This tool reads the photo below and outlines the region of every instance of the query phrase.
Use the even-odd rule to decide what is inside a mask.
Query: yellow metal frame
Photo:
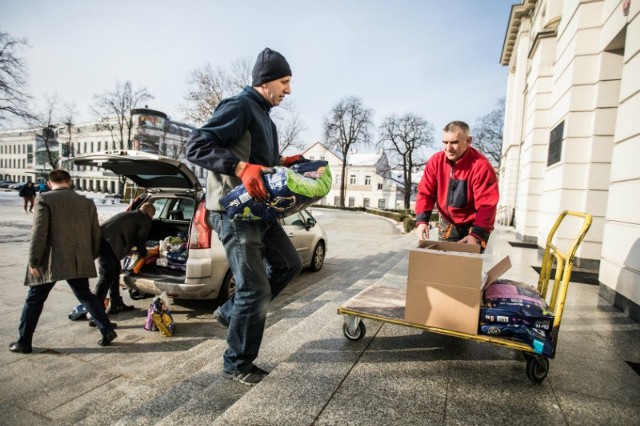
[[[549,306],[554,312],[553,337],[554,355],[567,292],[576,252],[578,247],[584,239],[592,221],[592,215],[571,211],[563,211],[557,219],[548,235],[542,262],[540,275],[537,290],[546,299],[550,277],[554,262],[558,261]],[[531,346],[514,340],[486,335],[472,334],[407,322],[403,320],[345,308],[340,306],[337,313],[354,317],[372,319],[398,325],[408,326],[440,334],[495,344],[530,353],[535,353]],[[580,230],[567,253],[561,252],[553,242],[553,238],[558,228],[566,216],[576,216],[584,219]]]
[[[584,239],[592,223],[592,215],[584,213],[565,210],[560,214],[548,235],[542,262],[540,274],[537,289],[541,296],[546,299],[549,288],[549,283],[554,263],[556,264],[556,270],[551,291],[551,296],[549,302],[549,306],[554,312],[554,320],[552,333],[554,349],[554,354],[557,345],[559,330],[562,318],[567,293],[576,253],[577,249]],[[576,236],[567,252],[561,252],[553,242],[553,238],[560,225],[566,216],[573,216],[582,218],[583,222],[580,230]]]

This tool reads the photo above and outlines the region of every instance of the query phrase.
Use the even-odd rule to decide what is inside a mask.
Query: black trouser
[[[103,306],[108,292],[110,293],[111,302],[115,304],[122,304],[122,298],[120,294],[119,281],[121,270],[121,264],[110,245],[105,239],[101,238],[100,242],[98,258],[98,269],[99,277],[95,289],[95,293]]]
[[[43,309],[44,303],[56,282],[53,282],[30,287],[27,297],[24,304],[19,327],[19,331],[20,337],[18,342],[23,346],[30,348],[32,345],[32,338],[37,326],[38,321]],[[103,305],[99,302],[97,297],[90,291],[88,278],[78,278],[76,279],[68,279],[67,281],[78,301],[86,307],[94,319],[98,328],[103,335],[114,329],[105,312]]]

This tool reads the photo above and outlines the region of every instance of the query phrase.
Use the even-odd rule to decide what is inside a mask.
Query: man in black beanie
[[[265,202],[268,193],[261,173],[277,165],[288,167],[302,159],[301,155],[286,157],[280,156],[276,126],[269,116],[271,108],[280,104],[291,91],[292,72],[287,60],[278,52],[265,48],[258,56],[252,72],[252,87],[245,87],[240,94],[222,101],[206,124],[192,133],[186,145],[186,156],[189,161],[208,170],[206,201],[210,221],[225,249],[230,268],[236,283],[236,292],[228,301],[215,310],[214,317],[221,325],[228,327],[227,338],[228,347],[224,354],[223,376],[251,386],[260,382],[268,373],[253,364],[258,355],[263,335],[268,304],[302,270],[302,262],[295,248],[278,222],[264,221],[234,221],[229,218],[218,200],[242,182],[252,198]]]

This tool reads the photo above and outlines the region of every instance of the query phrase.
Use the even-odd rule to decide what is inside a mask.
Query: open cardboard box
[[[483,280],[483,259],[479,246],[459,243],[431,241],[421,241],[419,248],[409,250],[409,265],[406,296],[405,321],[413,323],[477,335],[483,290],[488,285],[507,271],[511,266],[510,257],[506,256],[486,273],[486,280]]]

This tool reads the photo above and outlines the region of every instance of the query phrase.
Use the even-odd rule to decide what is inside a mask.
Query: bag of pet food
[[[175,330],[175,323],[167,304],[162,296],[157,296],[149,306],[147,318],[144,328],[149,331],[159,331],[163,336],[168,337],[172,336]]]
[[[248,193],[243,185],[239,185],[220,199],[220,203],[225,209],[229,217],[236,220],[276,220],[293,214],[321,199],[331,190],[332,178],[327,161],[308,161],[296,164],[289,168],[283,167],[274,167],[272,173],[262,174],[268,191],[268,200],[264,203],[254,200]]]
[[[551,356],[553,349],[551,332],[553,327],[554,315],[546,302],[534,287],[519,282],[503,279],[498,279],[488,286],[483,293],[483,301],[480,311],[480,333],[514,338],[531,345],[536,352]]]

